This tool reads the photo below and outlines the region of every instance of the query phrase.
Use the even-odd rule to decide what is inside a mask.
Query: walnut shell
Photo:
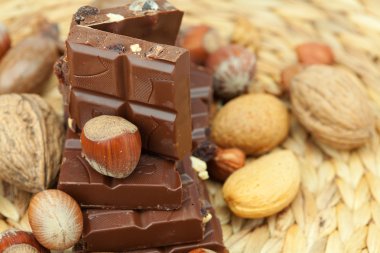
[[[60,120],[53,110],[42,98],[37,95],[31,94],[8,94],[0,96],[0,136],[0,153],[5,155],[0,156],[0,176],[3,180],[15,185],[21,189],[31,192],[37,192],[47,188],[51,182],[57,175],[60,163],[63,140],[63,126]]]
[[[294,77],[291,83],[291,97],[293,112],[301,123],[313,136],[317,140],[334,148],[347,150],[356,148],[362,145],[370,138],[372,129],[374,128],[374,114],[368,102],[368,98],[362,89],[358,80],[356,77],[341,69],[334,67],[323,65],[314,65],[309,67]]]

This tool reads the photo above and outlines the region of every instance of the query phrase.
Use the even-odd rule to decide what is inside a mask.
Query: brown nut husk
[[[212,123],[211,135],[216,144],[223,148],[238,148],[242,150],[247,154],[261,154],[270,151],[278,145],[287,137],[289,129],[289,115],[286,107],[279,99],[274,96],[266,94],[248,94],[232,100],[219,110]]]
[[[298,191],[300,183],[300,170],[298,161],[294,154],[288,150],[284,150],[271,153],[260,158],[255,161],[250,163],[233,173],[226,181],[223,187],[223,195],[230,209],[238,216],[244,218],[260,218],[269,216],[279,212],[289,205],[296,195]]]
[[[0,63],[0,94],[13,93],[37,93],[42,91],[44,82],[47,80],[53,71],[53,66],[58,57],[58,51],[55,41],[43,35],[35,35],[24,40],[9,50]]]
[[[0,96],[0,153],[7,154],[0,156],[0,178],[26,191],[33,192],[37,192],[47,188],[53,179],[56,177],[60,163],[63,140],[63,125],[54,111],[40,96],[32,94],[8,94]]]
[[[295,115],[302,124],[313,136],[317,140],[334,148],[347,150],[359,147],[365,143],[370,138],[374,125],[374,114],[368,102],[368,97],[361,88],[359,81],[356,77],[341,69],[334,67],[323,65],[314,65],[307,68],[293,78],[291,85],[291,98],[293,111]]]

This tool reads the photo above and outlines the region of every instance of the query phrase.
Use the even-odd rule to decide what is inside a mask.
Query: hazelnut
[[[305,70],[305,66],[299,64],[295,64],[290,66],[289,66],[284,69],[281,74],[281,83],[280,81],[281,88],[283,92],[288,92],[290,88],[291,82],[294,76],[301,72],[304,68]]]
[[[256,57],[252,52],[239,45],[228,45],[230,46],[223,47],[211,54],[207,61],[206,65],[214,71],[214,91],[216,96],[224,100],[228,100],[247,92],[250,84],[253,80],[256,68]]]
[[[124,178],[131,174],[137,165],[141,154],[141,138],[138,129],[135,125],[121,117],[113,116],[103,115],[92,119],[87,122],[84,127],[81,135],[82,151],[85,158],[95,170],[104,175],[119,178]]]
[[[59,190],[47,190],[40,192],[33,197],[30,203],[28,214],[29,221],[34,235],[38,241],[40,243],[45,247],[51,250],[64,250],[69,248],[79,241],[83,228],[83,218],[80,207],[72,197],[65,193]]]
[[[7,29],[4,25],[0,23],[0,59],[3,57],[10,48],[11,44],[11,42],[8,30]]]
[[[46,253],[51,252],[45,248],[41,245],[39,243],[35,238],[32,233],[24,231],[11,229],[5,231],[0,234],[0,252],[9,253]]]
[[[237,148],[225,149],[217,148],[216,155],[213,160],[210,161],[208,165],[208,170],[212,178],[218,181],[223,183],[233,172],[243,167],[245,163],[246,156],[244,152]]]
[[[305,64],[309,65],[316,64],[323,64],[330,65],[334,63],[334,56],[332,51],[330,47],[324,44],[311,42],[309,43],[305,43],[300,45],[296,47],[296,50],[299,62]]]
[[[200,65],[204,64],[210,53],[215,51],[221,47],[221,39],[217,31],[209,26],[203,25],[194,26],[189,28],[180,36],[179,41],[179,46],[185,48],[189,50],[190,54],[191,61],[195,63]]]

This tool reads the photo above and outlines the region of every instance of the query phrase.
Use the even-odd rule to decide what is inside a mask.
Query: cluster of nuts
[[[190,51],[190,57],[193,63],[206,66],[214,72],[214,93],[216,97],[224,101],[227,101],[240,95],[248,92],[249,86],[253,79],[256,71],[256,57],[251,51],[239,45],[226,45],[214,29],[205,25],[200,25],[198,26],[190,27],[181,35],[178,41],[179,46],[186,48]]]

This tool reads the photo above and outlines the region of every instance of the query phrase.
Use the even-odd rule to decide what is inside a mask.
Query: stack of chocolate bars
[[[190,65],[188,50],[174,46],[180,26],[183,13],[164,0],[138,0],[119,7],[100,10],[87,6],[80,8],[73,18],[65,55],[56,65],[56,72],[60,80],[60,89],[64,97],[64,104],[69,126],[58,185],[59,189],[71,195],[83,208],[84,228],[81,240],[74,250],[78,252],[186,252],[200,248],[226,253],[222,240],[221,227],[210,204],[205,186],[193,169],[190,158],[192,151],[207,138],[208,114],[212,96],[211,75],[200,67]],[[125,118],[137,126],[141,134],[143,151],[139,162],[133,173],[126,178],[120,179],[104,176],[95,171],[81,155],[80,132],[86,122],[100,115],[115,115]]]

